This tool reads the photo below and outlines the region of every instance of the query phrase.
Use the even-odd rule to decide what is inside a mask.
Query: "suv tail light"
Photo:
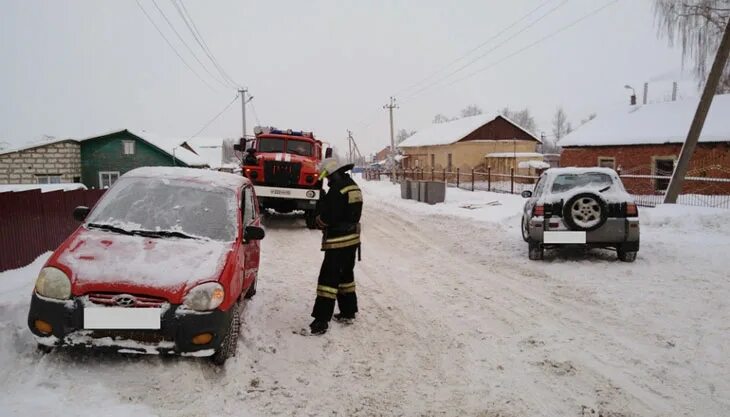
[[[626,206],[625,212],[626,217],[638,217],[638,209],[635,203],[627,203]]]
[[[533,209],[533,216],[544,216],[544,206],[542,205],[535,205]]]

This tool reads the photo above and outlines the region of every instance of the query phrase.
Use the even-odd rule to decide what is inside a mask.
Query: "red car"
[[[51,256],[39,274],[32,297],[28,323],[41,348],[47,350],[56,346],[78,346],[108,348],[124,353],[175,353],[194,356],[211,356],[215,363],[222,364],[236,352],[242,300],[255,295],[260,252],[260,241],[265,235],[260,223],[256,194],[249,180],[237,175],[188,168],[139,168],[126,173],[107,191],[93,209],[76,207],[73,217],[84,222]]]

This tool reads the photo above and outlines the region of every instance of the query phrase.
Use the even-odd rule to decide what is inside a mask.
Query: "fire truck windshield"
[[[313,149],[312,143],[304,141],[296,140],[287,140],[287,152],[293,154],[304,156],[312,156],[312,147]]]
[[[258,140],[258,152],[284,152],[285,146],[285,139],[269,138],[262,138]]]

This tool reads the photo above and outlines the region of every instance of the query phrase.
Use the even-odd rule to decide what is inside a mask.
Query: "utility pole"
[[[724,69],[730,55],[730,19],[729,19],[722,39],[700,100],[686,140],[682,148],[679,159],[675,168],[666,193],[664,203],[667,204],[676,204],[680,192],[692,157],[698,141]]]
[[[349,151],[348,156],[348,163],[353,163],[353,151],[352,140],[353,140],[351,131],[348,130],[348,147]]]
[[[395,145],[394,132],[393,113],[393,109],[399,108],[396,104],[396,100],[394,97],[390,97],[389,104],[384,105],[384,108],[389,110],[390,128],[391,149],[392,169],[391,178],[391,182],[395,182],[396,171],[395,162],[396,150]]]
[[[248,92],[247,88],[243,88],[238,90],[239,94],[241,95],[242,109],[242,145],[245,145],[246,139],[246,104],[252,100],[254,96],[250,96],[246,99],[247,92]]]

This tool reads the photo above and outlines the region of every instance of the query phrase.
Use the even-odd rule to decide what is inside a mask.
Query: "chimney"
[[[672,101],[676,101],[677,99],[677,95],[678,85],[676,81],[674,83],[673,81],[672,99]]]
[[[648,94],[648,82],[646,83],[644,83],[643,98],[643,104],[645,105],[647,104]]]

